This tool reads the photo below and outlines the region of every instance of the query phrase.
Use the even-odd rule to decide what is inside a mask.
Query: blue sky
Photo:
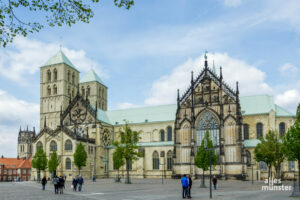
[[[89,24],[79,23],[71,27],[63,27],[47,28],[26,38],[20,37],[6,48],[0,50],[0,154],[14,156],[16,152],[15,146],[17,134],[20,124],[23,128],[28,124],[30,128],[35,125],[38,129],[39,107],[39,67],[58,51],[60,43],[68,57],[79,70],[83,76],[92,66],[108,87],[109,109],[115,109],[139,106],[174,103],[176,99],[176,89],[184,90],[189,85],[190,71],[199,72],[203,65],[203,54],[207,49],[209,64],[215,63],[217,70],[222,64],[225,80],[234,88],[235,82],[239,80],[241,95],[269,94],[273,95],[276,103],[294,113],[300,98],[299,61],[300,55],[299,41],[300,29],[300,18],[299,14],[300,2],[296,0],[198,0],[159,0],[145,1],[137,0],[130,10],[115,7],[112,0],[104,0],[93,6],[95,15]],[[28,13],[19,12],[20,16],[29,17]],[[40,15],[32,17],[39,19]]]

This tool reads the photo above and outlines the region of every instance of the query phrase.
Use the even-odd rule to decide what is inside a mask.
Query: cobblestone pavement
[[[180,180],[164,180],[164,184],[158,179],[138,179],[132,180],[132,184],[116,183],[111,179],[103,179],[96,182],[86,181],[81,192],[73,192],[71,188],[70,182],[66,182],[66,188],[63,195],[55,195],[54,192],[53,185],[48,183],[45,191],[42,191],[40,184],[33,182],[8,183],[0,182],[0,200],[48,200],[52,199],[73,200],[141,200],[174,200],[181,199],[181,191]],[[222,200],[237,200],[241,199],[258,200],[262,199],[267,200],[274,200],[295,199],[290,197],[291,191],[262,191],[260,186],[265,185],[261,182],[256,182],[253,186],[250,181],[245,182],[241,181],[219,181],[218,190],[213,191],[213,199]],[[196,180],[193,182],[192,195],[193,199],[201,199],[205,200],[209,199],[209,188],[199,188],[200,180]],[[292,183],[284,182],[283,185],[292,185]],[[208,186],[208,181],[205,182]]]

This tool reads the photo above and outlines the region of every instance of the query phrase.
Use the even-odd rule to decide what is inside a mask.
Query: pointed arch
[[[225,144],[235,144],[237,139],[237,133],[236,120],[232,117],[231,116],[227,118],[224,123],[224,134]]]
[[[57,70],[56,67],[53,71],[54,77],[54,81],[57,81],[58,77]]]
[[[152,156],[153,164],[153,170],[159,170],[159,155],[157,151],[154,151]]]

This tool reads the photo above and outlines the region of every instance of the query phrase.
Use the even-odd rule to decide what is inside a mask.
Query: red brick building
[[[0,181],[12,181],[20,179],[21,180],[26,181],[30,180],[31,172],[31,159],[10,158],[0,158]]]

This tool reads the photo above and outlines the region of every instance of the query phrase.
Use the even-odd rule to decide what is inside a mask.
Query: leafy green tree
[[[52,173],[52,177],[56,175],[56,170],[59,164],[59,162],[57,154],[55,150],[54,150],[51,156],[49,161],[48,162],[48,171]]]
[[[79,175],[80,173],[80,169],[81,171],[82,167],[86,166],[87,156],[87,154],[84,148],[84,147],[81,142],[77,145],[75,152],[73,156],[74,160],[74,164],[75,164],[79,171]]]
[[[274,155],[274,161],[273,163],[275,168],[276,174],[276,178],[279,179],[280,179],[281,164],[282,164],[286,157],[285,158],[285,153],[286,149],[280,138],[279,136],[278,138],[278,134],[275,134],[274,137],[275,142],[273,144],[275,148]]]
[[[200,187],[205,187],[205,179],[204,172],[208,170],[210,166],[210,162],[209,155],[210,154],[208,150],[209,149],[213,148],[213,144],[211,140],[209,135],[209,131],[207,129],[205,136],[201,142],[201,146],[200,146],[196,155],[194,158],[195,165],[199,168],[203,170],[202,182]],[[217,157],[214,151],[211,151],[211,162],[212,166],[216,165],[217,163]],[[207,146],[205,150],[205,142],[207,145]]]
[[[36,169],[37,169],[38,174],[37,175],[37,180],[40,181],[40,171],[43,170],[43,172],[46,168],[47,170],[47,159],[46,154],[40,146],[35,154],[32,160],[32,167]]]
[[[120,148],[117,148],[115,152],[113,154],[113,163],[114,169],[117,169],[118,170],[118,174],[116,180],[116,182],[120,182],[119,170],[121,166],[122,167],[125,164],[122,153],[123,151],[123,147],[118,147]]]
[[[21,35],[26,37],[28,33],[38,32],[43,28],[45,24],[51,27],[56,26],[61,26],[65,25],[70,26],[75,23],[79,21],[86,23],[89,23],[90,19],[95,15],[91,7],[95,5],[94,4],[99,2],[99,0],[89,0],[85,1],[79,0],[9,0],[7,1],[1,1],[0,8],[0,46],[6,47],[7,43],[12,42],[17,35]],[[118,7],[124,7],[128,9],[134,4],[134,0],[113,0],[115,5]],[[27,14],[26,18],[18,16],[20,10]],[[31,20],[35,15],[39,15],[38,20]],[[31,13],[33,16],[30,16]]]
[[[141,157],[143,157],[143,154],[138,151],[139,148],[136,143],[140,140],[139,134],[141,134],[139,132],[135,131],[132,130],[128,124],[129,123],[125,121],[125,126],[119,129],[120,137],[120,141],[116,141],[114,142],[114,146],[116,146],[116,151],[120,151],[121,156],[122,154],[122,158],[126,163],[126,167],[127,175],[125,183],[129,184],[131,183],[129,173],[129,166],[133,161],[137,160]]]
[[[277,157],[276,153],[279,153],[281,150],[281,146],[277,136],[276,135],[274,131],[269,131],[265,138],[263,137],[260,138],[261,143],[259,143],[256,147],[254,151],[256,161],[258,162],[262,161],[266,163],[268,167],[268,177],[271,177],[271,173],[272,167],[273,166],[275,162],[277,166],[281,164],[281,157],[279,157],[283,155],[280,155]]]
[[[298,161],[298,171],[300,168],[300,103],[297,108],[296,116],[296,120],[293,126],[290,127],[288,131],[283,138],[283,143],[285,147],[286,151],[285,152],[288,159],[288,160],[293,161]],[[298,179],[299,181],[299,188],[300,186],[300,179]]]

